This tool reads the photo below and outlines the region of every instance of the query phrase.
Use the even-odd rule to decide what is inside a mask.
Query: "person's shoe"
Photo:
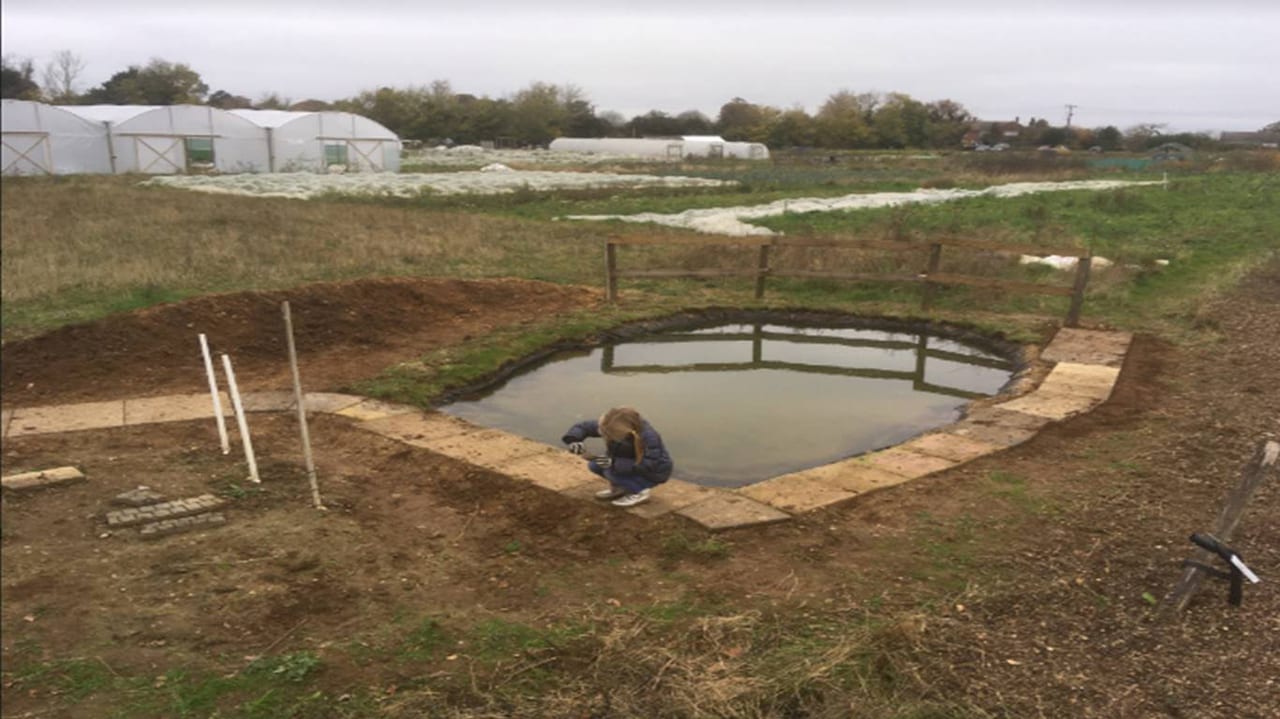
[[[625,493],[620,497],[611,502],[612,505],[620,507],[631,507],[647,501],[650,496],[650,489],[645,489],[637,493]]]
[[[594,496],[598,499],[605,501],[619,498],[625,496],[627,493],[625,489],[618,485],[611,484],[611,486],[607,489],[597,491]]]

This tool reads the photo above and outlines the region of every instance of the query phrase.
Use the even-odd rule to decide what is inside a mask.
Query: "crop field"
[[[1187,536],[1207,530],[1259,443],[1280,436],[1280,155],[1234,152],[1133,172],[1023,154],[779,153],[770,162],[651,162],[472,151],[416,151],[401,175],[3,178],[0,193],[4,474],[75,465],[89,478],[75,485],[2,495],[1,712],[4,717],[261,717],[982,719],[1034,717],[1269,717],[1279,705],[1280,485],[1272,475],[1252,498],[1231,542],[1264,581],[1245,586],[1242,606],[1227,605],[1225,582],[1207,582],[1185,612],[1168,613],[1163,601],[1192,551]],[[942,287],[926,309],[919,284],[840,280],[816,274],[914,275],[926,256],[857,247],[777,246],[765,295],[755,297],[755,248],[732,244],[742,236],[653,218],[708,216],[727,207],[748,233],[785,240],[842,239],[925,247],[935,239],[1088,250],[1102,262],[1091,273],[1080,326],[1134,336],[1111,398],[1092,412],[1051,423],[1029,441],[934,474],[765,525],[714,532],[674,514],[646,517],[360,429],[349,416],[313,413],[310,431],[326,512],[313,510],[292,412],[250,413],[263,483],[250,483],[234,429],[232,454],[222,455],[213,421],[194,420],[10,437],[12,412],[37,407],[207,393],[197,333],[234,359],[243,392],[290,390],[279,303],[291,303],[302,380],[308,392],[343,392],[430,409],[457,387],[472,386],[549,347],[597,341],[621,325],[734,309],[811,310],[957,326],[1040,351],[1060,328],[1068,299],[978,287]],[[141,484],[174,499],[211,494],[224,501],[225,526],[148,541],[104,522],[115,497]],[[947,251],[942,271],[1025,285],[1071,285],[1073,273],[989,250]],[[670,241],[620,248],[621,268],[725,273],[722,277],[623,279],[616,304],[604,301],[606,238]]]

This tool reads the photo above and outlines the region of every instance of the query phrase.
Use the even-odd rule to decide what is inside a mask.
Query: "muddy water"
[[[903,331],[732,324],[689,331],[663,333],[611,346],[558,355],[494,388],[486,395],[440,408],[450,414],[562,448],[561,434],[576,421],[596,417],[613,405],[635,406],[662,435],[674,459],[677,477],[709,486],[737,487],[899,443],[924,431],[954,421],[969,400],[997,393],[1015,371],[1006,359],[960,342]],[[588,451],[603,452],[600,440],[590,440]]]

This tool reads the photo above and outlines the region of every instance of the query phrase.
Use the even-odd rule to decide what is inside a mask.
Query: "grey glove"
[[[585,451],[584,443],[580,441],[568,443],[568,451],[576,455],[582,455]]]

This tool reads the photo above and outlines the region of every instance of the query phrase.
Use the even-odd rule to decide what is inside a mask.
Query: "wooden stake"
[[[295,402],[297,408],[306,470],[315,508],[321,510],[325,509],[321,499],[310,443],[305,403],[300,380],[300,375],[297,360],[289,303],[285,300],[282,304],[282,310],[286,331],[288,354],[292,376]]]
[[[247,422],[231,361],[228,355],[224,353],[221,356],[236,417],[250,473],[249,479],[255,483],[261,483]]]
[[[612,240],[606,240],[605,248],[606,254],[606,298],[609,303],[616,303],[618,290],[617,285],[616,252],[616,247]]]
[[[225,455],[230,453],[229,439],[216,382],[216,375],[211,358],[210,352],[205,334],[201,333],[199,338],[215,415],[222,453]]]

